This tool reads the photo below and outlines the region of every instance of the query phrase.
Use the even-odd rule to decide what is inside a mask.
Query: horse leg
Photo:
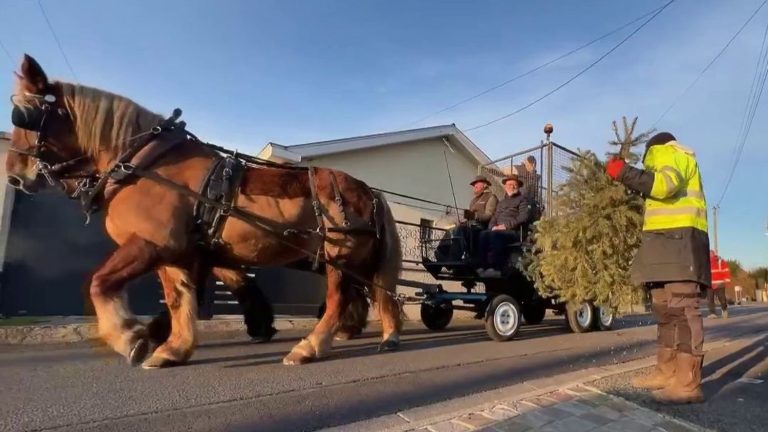
[[[338,324],[345,306],[345,297],[342,290],[342,273],[332,266],[326,266],[327,285],[326,300],[326,308],[322,318],[308,336],[293,347],[290,353],[283,359],[283,363],[287,365],[303,364],[326,355],[332,346],[333,332]]]
[[[166,341],[155,350],[150,358],[143,362],[142,367],[146,369],[152,369],[182,364],[190,358],[194,350],[196,342],[196,328],[197,306],[195,285],[193,281],[200,278],[193,279],[188,271],[179,267],[163,266],[158,271],[163,288],[166,304],[170,313],[171,327],[170,334]]]
[[[347,340],[360,335],[367,325],[369,308],[370,308],[367,298],[363,291],[363,287],[353,284],[348,279],[344,281],[342,288],[345,295],[348,300],[348,304],[340,319],[340,321],[334,333],[335,340]]]
[[[274,314],[272,306],[269,300],[263,293],[255,281],[247,282],[243,272],[224,268],[214,268],[213,273],[230,291],[237,300],[244,316],[247,332],[254,342],[258,343],[270,341],[277,332],[274,326]]]
[[[93,275],[90,286],[90,294],[97,317],[99,334],[103,340],[117,352],[127,358],[132,365],[141,362],[147,354],[149,345],[145,328],[128,309],[126,302],[124,287],[125,283],[145,273],[153,268],[159,260],[158,250],[157,246],[139,237],[134,235],[114,252],[110,257]]]
[[[390,351],[395,350],[399,347],[400,341],[400,333],[402,329],[403,318],[403,314],[401,306],[398,300],[391,295],[389,291],[376,287],[378,288],[374,288],[375,303],[381,320],[382,328],[382,341],[379,347],[379,351]]]

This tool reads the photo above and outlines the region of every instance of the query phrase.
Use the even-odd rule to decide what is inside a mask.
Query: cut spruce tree
[[[554,198],[552,216],[543,218],[535,224],[533,232],[533,246],[523,262],[523,270],[534,283],[539,292],[546,297],[557,295],[561,300],[575,304],[590,300],[600,306],[614,308],[635,304],[641,299],[641,292],[630,282],[629,271],[632,259],[640,243],[642,223],[643,199],[620,184],[610,179],[605,172],[605,165],[592,151],[579,151],[580,157],[573,157],[570,167],[562,167],[569,173],[568,180],[557,188]],[[609,141],[610,147],[607,157],[620,156],[629,164],[636,164],[640,159],[645,143],[653,130],[635,135],[637,117],[630,123],[623,117],[621,131],[615,120],[612,124],[615,139]]]

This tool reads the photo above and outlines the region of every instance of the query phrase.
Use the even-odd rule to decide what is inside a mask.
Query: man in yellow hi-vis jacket
[[[703,356],[703,324],[699,309],[699,293],[711,285],[707,215],[707,207],[701,178],[694,152],[678,143],[672,134],[663,131],[647,141],[642,170],[628,165],[623,160],[615,157],[606,164],[606,171],[608,175],[644,197],[645,207],[642,242],[632,264],[632,281],[650,289],[653,313],[658,323],[657,350],[657,365],[649,375],[633,380],[632,384],[639,388],[655,390],[653,394],[657,400],[669,403],[691,403],[704,401],[700,385]]]

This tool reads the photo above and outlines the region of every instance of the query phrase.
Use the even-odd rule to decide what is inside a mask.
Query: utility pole
[[[715,205],[714,207],[713,205],[713,214],[714,236],[714,249],[715,253],[719,256],[718,245],[718,241],[717,220],[717,213],[719,209],[719,206]]]

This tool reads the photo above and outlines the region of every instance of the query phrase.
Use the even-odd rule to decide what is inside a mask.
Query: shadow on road
[[[320,427],[329,427],[392,413],[404,409],[435,403],[502,387],[521,383],[531,379],[540,377],[544,374],[553,376],[563,373],[596,366],[615,363],[617,359],[616,348],[621,352],[636,352],[650,347],[648,341],[627,343],[620,347],[606,348],[597,351],[588,346],[558,353],[549,352],[522,356],[514,359],[497,359],[508,364],[503,367],[491,366],[487,362],[463,365],[460,373],[455,369],[435,370],[422,377],[418,374],[399,377],[382,377],[382,380],[397,380],[398,385],[381,386],[378,379],[356,384],[365,386],[366,390],[356,390],[354,398],[333,399],[333,409],[324,410],[314,407],[297,405],[295,416],[269,419],[261,419],[239,425],[230,430],[247,430],[258,424],[260,430],[314,430]],[[286,395],[286,403],[302,396],[295,394]],[[465,341],[472,341],[473,336],[464,335]],[[440,343],[456,343],[447,338]],[[482,340],[483,336],[479,334],[473,337]],[[251,363],[231,367],[251,366]],[[425,342],[415,342],[419,346]]]
[[[702,389],[707,398],[715,397],[727,385],[734,382],[742,377],[756,366],[765,360],[766,356],[766,343],[768,343],[768,335],[764,335],[750,343],[750,344],[736,351],[705,365],[702,371],[702,375],[706,381],[702,385]],[[714,375],[718,376],[711,378]]]

